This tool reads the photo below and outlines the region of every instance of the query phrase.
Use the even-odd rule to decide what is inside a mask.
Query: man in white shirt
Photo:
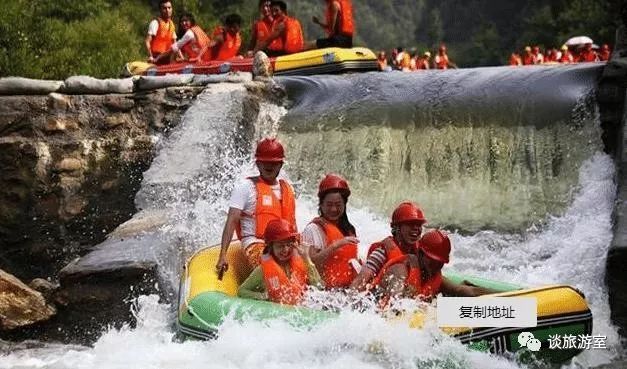
[[[152,63],[163,53],[169,51],[171,46],[176,40],[176,31],[175,26],[172,20],[172,3],[168,0],[162,0],[159,2],[160,16],[154,19],[150,22],[145,40],[145,45],[147,49],[149,57],[148,61]],[[170,60],[161,59],[161,61],[166,63]]]
[[[284,179],[277,179],[283,164],[284,156],[284,148],[278,140],[266,138],[258,143],[255,155],[257,167],[261,175],[254,177],[250,177],[236,186],[233,191],[231,196],[228,213],[221,240],[221,250],[219,259],[216,265],[216,270],[219,280],[228,268],[227,253],[234,231],[236,231],[249,263],[254,267],[259,265],[261,255],[265,247],[263,236],[267,224],[274,219],[284,219],[291,223],[296,232],[294,192],[291,185]]]

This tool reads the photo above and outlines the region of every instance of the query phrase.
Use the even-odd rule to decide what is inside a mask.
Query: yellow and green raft
[[[237,320],[249,319],[262,320],[280,319],[296,327],[302,328],[313,327],[317,324],[337,317],[337,313],[302,307],[281,305],[270,302],[237,298],[238,287],[250,273],[251,269],[239,244],[234,242],[230,247],[227,257],[229,268],[220,282],[217,278],[215,267],[220,249],[219,245],[204,248],[196,252],[187,262],[181,277],[179,296],[178,326],[181,333],[187,336],[206,339],[214,338],[219,327],[227,316]],[[446,271],[445,276],[457,284],[465,280],[479,286],[501,292],[488,296],[511,297],[537,297],[537,327],[527,328],[441,328],[444,332],[456,338],[473,349],[500,354],[508,352],[517,352],[521,355],[532,355],[524,347],[519,346],[518,335],[524,331],[531,332],[542,344],[541,351],[532,354],[534,358],[557,363],[566,361],[579,353],[582,349],[553,349],[549,347],[548,336],[581,335],[590,335],[592,330],[592,315],[584,298],[580,292],[571,287],[563,285],[556,285],[533,288],[525,288],[512,284],[464,275]],[[422,313],[416,312],[408,321],[411,326],[419,328],[423,320]]]

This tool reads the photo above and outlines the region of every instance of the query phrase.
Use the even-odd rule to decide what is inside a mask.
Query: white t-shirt
[[[190,29],[185,32],[185,33],[181,39],[176,42],[172,45],[171,49],[173,52],[177,52],[189,42],[193,42],[196,38],[196,37],[192,30]]]
[[[157,35],[158,30],[159,26],[159,23],[157,19],[153,19],[149,24],[148,29],[148,35],[153,36],[153,37]],[[176,40],[177,36],[176,37],[176,33],[173,28],[172,33],[173,40]]]
[[[302,233],[302,241],[309,244],[316,249],[321,250],[326,246],[327,241],[326,234],[321,227],[314,223],[309,223],[305,228]]]
[[[256,210],[256,198],[257,196],[255,183],[249,179],[245,179],[245,180],[237,184],[233,190],[229,203],[229,207],[241,210],[247,214],[254,214]],[[256,225],[256,221],[254,217],[241,217],[242,245],[245,248],[254,243],[260,242],[264,242],[263,239],[255,238]],[[277,199],[281,200],[281,191],[279,182],[277,179],[277,183],[271,186],[273,192]]]

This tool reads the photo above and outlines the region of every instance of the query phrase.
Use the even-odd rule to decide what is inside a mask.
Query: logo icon
[[[518,342],[522,347],[526,347],[531,351],[536,352],[540,350],[541,346],[541,342],[537,339],[534,336],[531,332],[521,332],[518,336]]]

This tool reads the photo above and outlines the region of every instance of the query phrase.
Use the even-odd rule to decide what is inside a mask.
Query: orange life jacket
[[[307,268],[302,258],[295,252],[294,252],[290,260],[290,265],[291,275],[288,277],[286,273],[274,259],[270,254],[262,254],[260,264],[262,269],[264,282],[268,296],[270,301],[287,305],[295,305],[301,302],[306,288],[308,279]]]
[[[279,181],[281,192],[281,201],[274,194],[271,186],[258,177],[248,177],[255,184],[256,190],[256,206],[254,214],[243,213],[242,217],[255,218],[256,227],[254,236],[259,239],[263,239],[264,232],[267,225],[271,220],[278,219],[284,219],[291,223],[296,230],[295,209],[295,199],[294,192],[285,180],[281,179]],[[242,240],[243,236],[253,236],[251,235],[242,235],[241,227],[241,223],[237,225],[236,232],[239,240]]]
[[[373,243],[369,248],[367,255],[368,256],[377,249],[382,248],[386,250],[386,254],[387,260],[397,258],[404,255],[404,253],[398,245],[392,236],[387,237],[392,240],[392,247],[386,249],[384,243],[385,239],[379,242]]]
[[[383,71],[384,70],[388,67],[387,59],[377,59],[378,67],[379,65],[379,70]]]
[[[352,37],[354,32],[354,27],[352,5],[351,0],[327,0],[326,19],[326,23],[328,27],[327,32],[331,37],[338,34],[343,35],[348,37]],[[334,2],[339,2],[340,8],[335,25],[331,25],[332,17],[332,6]]]
[[[285,16],[285,33],[283,43],[284,51],[289,54],[295,53],[303,51],[304,45],[304,39],[300,22],[297,19],[290,17]]]
[[[583,50],[580,55],[579,60],[581,62],[591,62],[598,61],[598,58],[596,53],[594,50],[586,51],[588,50]]]
[[[557,60],[561,63],[572,63],[574,62],[574,58],[571,52],[569,51],[563,51],[561,56],[559,60]]]
[[[607,61],[610,59],[611,55],[611,51],[609,50],[601,50],[598,54],[599,60],[602,61]]]
[[[509,64],[511,66],[517,66],[522,65],[522,61],[520,57],[521,56],[513,55],[509,57],[511,58],[510,59]]]
[[[522,57],[522,61],[523,65],[533,65],[534,63],[535,58],[533,54],[526,54]]]
[[[210,43],[210,40],[206,33],[198,25],[194,25],[191,29],[195,36],[195,40],[184,45],[181,50],[189,59],[197,57],[202,49]],[[210,60],[210,52],[205,52],[202,57],[202,61],[206,61]]]
[[[327,288],[341,288],[348,287],[356,276],[357,273],[350,263],[350,259],[356,259],[358,250],[357,245],[351,243],[343,246],[330,254],[323,264],[322,273],[322,277]],[[322,228],[326,236],[326,248],[332,243],[345,237],[345,236],[337,226],[327,221],[324,218],[318,217],[312,220],[312,222]]]
[[[276,19],[273,24],[273,32],[278,25],[284,24],[284,32],[282,36],[274,40],[268,48],[270,50],[289,54],[303,51],[304,45],[304,39],[300,22],[296,19],[285,15],[282,19]]]
[[[407,268],[409,268],[405,282],[405,286],[411,286],[416,292],[418,296],[421,296],[426,299],[436,296],[440,291],[442,280],[441,270],[429,279],[425,281],[422,280],[422,272],[420,268],[412,266]],[[380,272],[373,281],[373,285],[379,285],[386,273],[393,265],[405,263],[408,257],[407,255],[403,255],[392,259],[389,259]]]
[[[175,31],[175,26],[172,20],[165,21],[159,17],[157,19],[159,26],[156,34],[152,38],[150,47],[153,54],[160,54],[169,51],[174,41],[172,36]]]
[[[257,38],[257,42],[262,42],[268,39],[271,33],[272,29],[273,22],[269,21],[265,18],[256,21],[253,25],[253,28]],[[273,50],[278,50],[282,48],[281,41],[279,38],[274,40],[268,45],[268,49]],[[253,45],[254,48],[257,45]]]
[[[212,37],[222,36],[224,41],[221,43],[214,46],[212,50],[212,60],[219,60],[217,61],[226,60],[234,57],[238,54],[241,44],[241,37],[239,32],[234,36],[229,33],[222,27],[218,26],[214,31]]]
[[[447,55],[446,54],[442,55],[438,54],[437,56],[436,54],[435,60],[436,68],[439,69],[448,69],[449,61],[449,59]]]
[[[427,59],[423,58],[419,58],[418,61],[417,65],[417,69],[422,70],[428,70],[429,68],[429,63]]]

